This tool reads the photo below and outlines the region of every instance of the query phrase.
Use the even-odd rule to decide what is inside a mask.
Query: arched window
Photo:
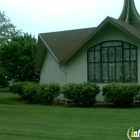
[[[105,42],[97,45],[93,47],[88,50],[88,80],[89,82],[104,83],[114,82],[125,83],[136,83],[137,81],[137,47],[131,44],[125,42],[117,41],[112,41],[108,42]]]

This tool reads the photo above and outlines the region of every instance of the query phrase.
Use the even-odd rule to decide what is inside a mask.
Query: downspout
[[[41,74],[37,72],[34,73],[37,75],[39,75],[39,81],[38,81],[40,84],[40,76]]]
[[[67,72],[61,68],[61,65],[59,65],[60,70],[65,73],[66,77],[66,85],[67,83]],[[64,97],[64,102],[66,106],[67,104],[67,99],[68,98]]]
[[[67,72],[61,68],[60,64],[59,66],[60,70],[65,73],[66,77],[66,85],[67,83]]]

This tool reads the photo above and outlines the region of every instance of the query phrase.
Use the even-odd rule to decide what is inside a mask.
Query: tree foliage
[[[36,51],[37,47],[36,46],[37,42],[35,38],[31,35],[27,34],[22,34],[24,35],[17,36],[12,38],[11,41],[6,44],[2,45],[0,49],[0,60],[2,63],[2,67],[10,73],[10,75],[8,78],[8,79],[12,79],[12,78],[16,80],[17,81],[38,81],[36,80],[40,78],[35,74],[34,68],[35,68]]]
[[[10,19],[6,16],[4,12],[0,11],[0,47],[3,43],[4,44],[10,41],[11,41],[12,38],[21,34],[21,31],[16,29],[16,27],[11,23]]]
[[[7,77],[9,74],[6,70],[1,67],[0,68],[0,87],[6,87],[8,84]]]

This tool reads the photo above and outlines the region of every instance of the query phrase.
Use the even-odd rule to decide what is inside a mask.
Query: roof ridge
[[[66,30],[55,31],[43,33],[39,33],[40,35],[45,34],[60,33],[65,32],[77,31],[80,30],[93,29],[95,29],[97,27],[89,27],[87,28],[72,29]]]

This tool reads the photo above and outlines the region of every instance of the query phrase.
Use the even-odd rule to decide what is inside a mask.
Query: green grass
[[[137,129],[140,129],[140,108],[121,109],[109,108],[73,108],[54,106],[35,105],[29,104],[24,104],[16,101],[15,99],[20,97],[19,96],[11,93],[0,93],[0,140],[128,140],[126,133],[128,129],[133,126]]]

